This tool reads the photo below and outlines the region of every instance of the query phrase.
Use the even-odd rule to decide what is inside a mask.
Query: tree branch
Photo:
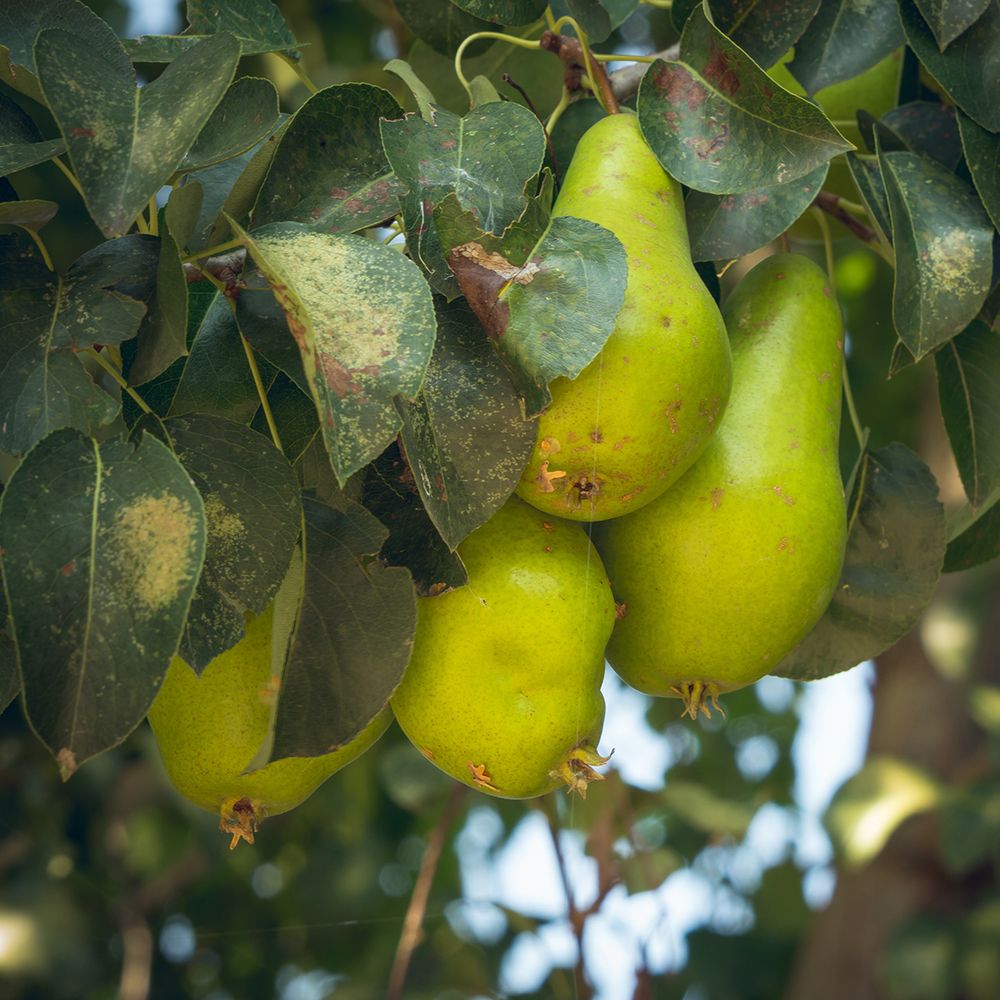
[[[874,230],[857,219],[839,204],[841,198],[834,193],[826,190],[820,190],[812,204],[839,221],[857,237],[865,242],[878,242],[878,235]]]
[[[246,263],[246,249],[239,249],[231,253],[209,258],[203,262],[200,266],[189,262],[183,265],[187,282],[191,283],[206,280],[206,275],[202,272],[207,272],[228,288],[232,287],[242,273]]]
[[[622,68],[610,74],[610,84],[615,97],[620,102],[625,102],[636,94],[641,80],[648,68],[649,64],[638,62]],[[675,44],[667,48],[653,54],[656,58],[668,61],[676,61],[679,56],[679,45]]]
[[[468,788],[456,783],[429,838],[404,919],[403,926],[390,972],[385,1000],[402,1000],[405,982],[412,955],[421,940],[422,925],[434,877],[449,831]]]
[[[546,30],[539,40],[540,47],[558,56],[566,67],[564,84],[569,91],[579,90],[582,74],[588,71],[588,63],[579,39],[555,33]],[[612,88],[609,78],[602,65],[596,59],[591,59],[593,87],[600,93],[602,103],[610,114],[618,113],[618,100]]]

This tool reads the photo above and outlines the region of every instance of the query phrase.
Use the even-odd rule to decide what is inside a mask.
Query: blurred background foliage
[[[730,718],[681,722],[675,701],[653,702],[609,680],[609,727],[602,748],[618,747],[607,780],[584,801],[521,803],[452,796],[451,783],[420,757],[394,727],[375,749],[322,786],[304,806],[266,823],[255,846],[230,853],[213,817],[185,804],[169,787],[146,727],[61,786],[53,762],[27,729],[16,703],[0,717],[0,1000],[120,997],[307,1000],[382,997],[425,846],[448,803],[458,807],[437,872],[404,995],[419,1000],[509,996],[580,997],[584,970],[598,997],[703,1000],[846,997],[939,1000],[1000,997],[1000,773],[1000,591],[995,563],[946,577],[920,628],[875,663],[808,687],[772,678],[725,699]],[[878,257],[848,240],[837,245],[836,279],[846,312],[854,392],[874,447],[899,439],[917,450],[937,474],[946,506],[957,507],[963,497],[941,424],[931,364],[885,378],[895,338],[889,318],[892,274]],[[384,62],[403,53],[442,103],[459,111],[461,98],[450,60],[415,40],[390,0],[282,0],[279,5],[304,48],[305,66],[319,87],[357,79],[387,87],[408,108],[413,98]],[[485,72],[505,98],[525,100],[502,76],[508,73],[544,116],[558,98],[562,67],[552,58],[495,45],[468,63],[467,74]],[[46,232],[58,265],[101,239],[53,165],[44,164],[11,178],[20,197],[54,197],[64,207]],[[88,0],[121,35],[181,26],[179,4]],[[676,39],[667,11],[643,7],[599,48],[606,51],[659,50]],[[274,56],[245,60],[242,72],[271,77],[290,112],[308,96],[291,69]]]

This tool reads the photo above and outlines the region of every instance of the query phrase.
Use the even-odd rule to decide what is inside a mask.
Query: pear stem
[[[421,939],[421,930],[435,874],[447,837],[448,832],[456,817],[463,799],[468,789],[464,786],[456,783],[429,838],[405,916],[400,937],[390,972],[385,1000],[402,1000],[406,977],[412,956]]]

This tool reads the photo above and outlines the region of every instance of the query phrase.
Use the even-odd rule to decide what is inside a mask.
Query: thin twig
[[[214,277],[225,289],[233,286],[245,267],[246,255],[246,250],[242,249],[234,252],[218,256],[210,257],[200,264],[185,262],[183,266],[187,282],[191,283],[203,280],[208,280],[209,276]]]
[[[437,867],[446,842],[448,833],[468,789],[464,786],[456,783],[429,838],[405,916],[400,937],[390,972],[385,1000],[402,1000],[406,977],[412,956],[421,939],[423,921]]]
[[[839,221],[846,227],[858,238],[865,242],[878,243],[878,235],[873,229],[854,217],[849,211],[840,204],[841,199],[835,193],[825,190],[821,190],[812,202],[815,206]]]
[[[619,109],[618,101],[606,72],[599,62],[588,60],[580,40],[569,36],[554,33],[546,30],[538,41],[542,48],[560,57],[566,68],[564,83],[568,90],[579,89],[582,72],[588,71],[595,89],[599,93],[601,103],[609,114],[617,113]]]
[[[625,102],[636,94],[640,83],[648,68],[646,63],[638,62],[618,70],[610,74],[610,84],[615,96],[620,103]],[[676,61],[679,56],[679,45],[675,44],[651,55],[657,59],[662,59],[668,61]]]

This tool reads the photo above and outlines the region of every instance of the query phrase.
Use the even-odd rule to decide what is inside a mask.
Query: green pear
[[[264,818],[291,810],[314,792],[328,777],[358,757],[382,735],[392,720],[387,706],[354,740],[330,753],[316,757],[288,758],[274,761],[250,773],[244,773],[266,738],[277,687],[272,676],[272,608],[249,620],[243,640],[211,661],[199,676],[183,660],[175,657],[148,715],[168,776],[179,792],[195,804],[220,815],[220,829],[232,835],[231,849],[243,838],[253,844],[255,829]]]
[[[838,462],[843,334],[839,309],[821,270],[806,257],[785,254],[765,259],[746,276],[723,306],[733,347],[734,385],[727,412],[702,459],[664,496],[636,514],[598,526],[594,536],[624,611],[608,648],[609,662],[628,684],[650,694],[680,696],[692,718],[720,693],[757,681],[811,630],[828,605],[839,577],[846,541],[845,503]]]
[[[606,710],[600,690],[604,668],[604,650],[615,620],[615,606],[603,565],[582,527],[546,517],[513,497],[484,525],[471,534],[457,549],[468,571],[468,584],[440,595],[418,599],[417,625],[410,662],[390,705],[404,733],[430,761],[457,780],[489,794],[509,798],[532,798],[565,784],[583,794],[588,781],[601,776],[592,768],[605,762],[596,752]]]
[[[535,450],[516,491],[522,498],[548,514],[588,522],[624,515],[653,501],[689,468],[706,447],[726,404],[731,385],[731,362],[724,324],[715,302],[697,274],[691,260],[680,185],[665,172],[643,138],[635,115],[623,112],[598,121],[580,139],[554,207],[554,215],[574,216],[600,224],[618,236],[627,254],[628,277],[624,300],[614,329],[600,354],[573,380],[562,378],[551,383],[552,403],[540,418]]]

